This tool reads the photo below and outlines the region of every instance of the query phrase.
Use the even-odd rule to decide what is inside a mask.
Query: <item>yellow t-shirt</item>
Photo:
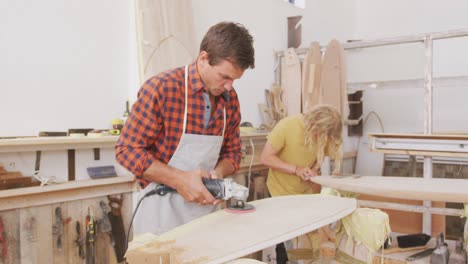
[[[302,167],[309,167],[316,159],[316,151],[309,150],[305,145],[305,139],[304,134],[305,128],[302,116],[300,115],[289,116],[282,119],[273,129],[267,137],[267,141],[275,150],[279,150],[278,157],[285,162]],[[277,171],[270,168],[267,180],[267,186],[271,195],[276,196],[303,194],[309,194],[313,193],[313,189],[298,176]]]

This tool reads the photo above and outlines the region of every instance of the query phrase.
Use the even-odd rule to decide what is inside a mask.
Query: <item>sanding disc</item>
[[[242,207],[236,204],[237,205],[228,206],[224,209],[228,212],[238,214],[250,213],[255,211],[256,210],[255,207],[249,204],[245,204],[244,207]]]

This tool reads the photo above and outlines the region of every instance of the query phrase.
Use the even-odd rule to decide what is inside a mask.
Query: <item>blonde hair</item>
[[[319,105],[312,107],[308,112],[303,114],[303,118],[305,127],[305,145],[311,150],[317,150],[317,165],[319,169],[323,162],[325,156],[329,156],[335,160],[335,167],[333,173],[338,173],[340,169],[343,155],[342,148],[342,137],[343,123],[341,114],[333,107],[326,105]]]

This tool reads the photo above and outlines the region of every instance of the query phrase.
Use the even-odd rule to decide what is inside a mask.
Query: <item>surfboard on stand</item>
[[[242,257],[246,255],[312,231],[336,221],[353,212],[356,207],[356,199],[320,195],[294,195],[290,196],[274,197],[250,202],[257,210],[247,214],[235,214],[222,210],[213,213],[197,219],[159,236],[146,234],[132,241],[126,255],[129,264],[160,263],[202,263],[211,264],[222,263]],[[164,262],[155,262],[160,260]]]
[[[340,190],[357,193],[391,198],[395,198],[415,200],[421,200],[462,203],[468,203],[468,180],[464,179],[421,178],[411,177],[368,176],[320,176],[311,178],[312,181],[318,184]]]

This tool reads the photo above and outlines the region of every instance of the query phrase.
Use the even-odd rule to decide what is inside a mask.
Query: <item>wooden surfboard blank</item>
[[[423,178],[407,177],[368,176],[345,177],[333,176],[320,176],[318,177],[312,177],[311,181],[322,185],[340,190],[364,194],[393,198],[402,198],[412,200],[422,200],[448,202],[464,203],[468,203],[468,180],[464,179],[445,179],[435,178],[427,179]]]
[[[320,46],[318,42],[312,42],[309,47],[304,60],[302,70],[302,112],[306,112],[313,106],[318,104],[320,100],[320,94],[321,65],[322,57],[320,49]]]
[[[256,211],[248,214],[235,214],[222,210],[216,212],[197,219],[144,243],[137,244],[132,242],[127,253],[127,260],[129,264],[140,263],[155,263],[154,261],[162,258],[178,263],[205,263],[209,264],[222,263],[238,258],[317,229],[338,220],[354,211],[356,207],[356,199],[317,195],[295,195],[269,198],[255,201],[249,203],[255,206]]]
[[[346,76],[346,72],[344,60],[344,51],[340,44],[337,40],[331,40],[326,49],[322,64],[321,81],[320,85],[321,87],[321,103],[334,106],[343,116],[343,118],[348,117],[344,115],[349,111],[344,111],[346,105],[347,108]]]
[[[281,87],[283,91],[283,98],[286,105],[288,115],[295,115],[301,113],[301,73],[301,67],[299,58],[295,52],[294,48],[289,48],[284,52],[284,56],[281,62]]]

